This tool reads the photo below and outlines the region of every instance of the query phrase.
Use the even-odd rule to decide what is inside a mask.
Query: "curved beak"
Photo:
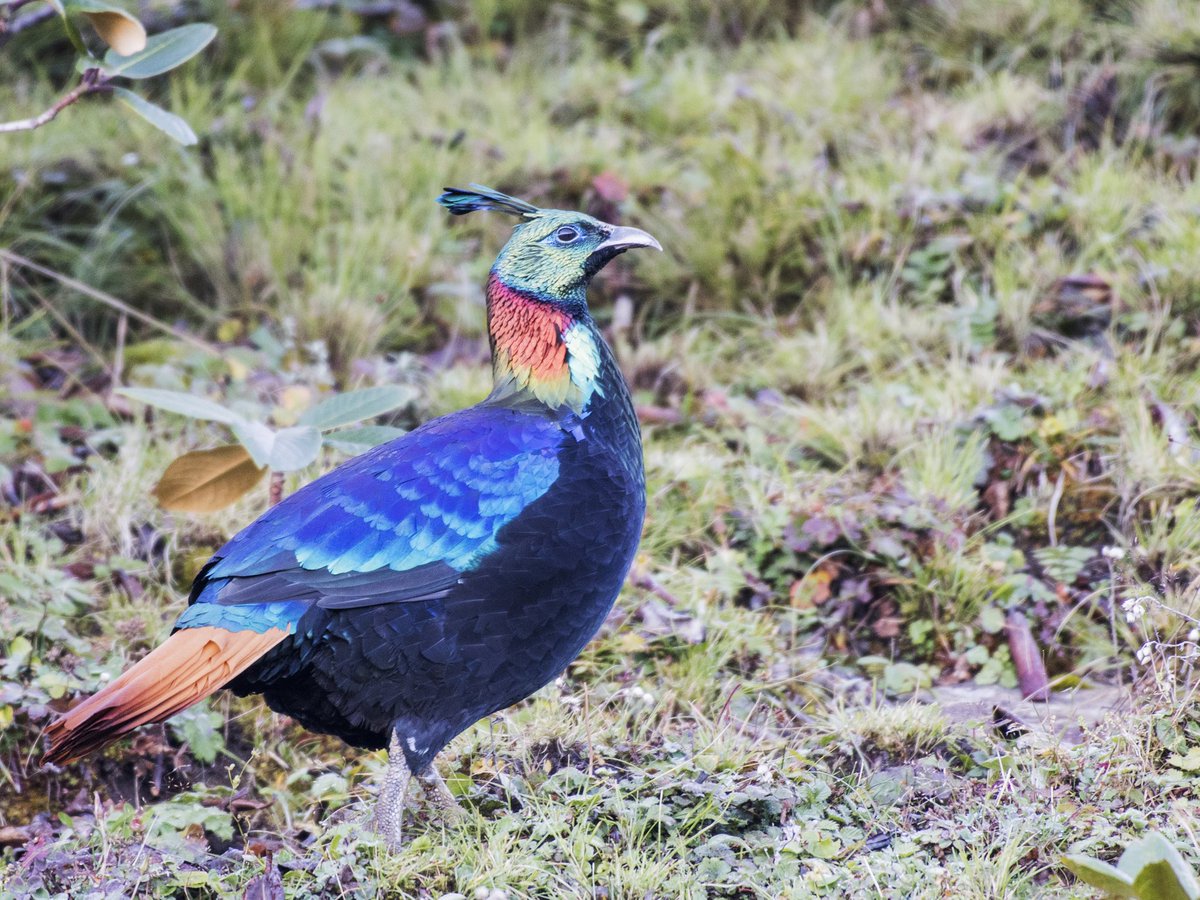
[[[627,226],[615,226],[606,239],[597,247],[595,252],[610,251],[620,252],[629,249],[639,247],[650,247],[660,251],[664,250],[660,243],[650,234],[640,229]]]

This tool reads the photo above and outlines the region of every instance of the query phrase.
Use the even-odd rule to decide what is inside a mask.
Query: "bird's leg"
[[[374,813],[373,829],[382,836],[393,850],[398,850],[402,844],[402,826],[406,793],[412,777],[402,747],[399,732],[393,729],[388,751],[388,767]]]
[[[464,812],[435,766],[431,763],[424,771],[417,776],[423,790],[427,802],[436,808],[446,824],[458,824],[464,817]]]

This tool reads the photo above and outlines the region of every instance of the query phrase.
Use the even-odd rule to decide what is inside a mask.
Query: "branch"
[[[53,106],[36,117],[0,123],[0,133],[34,130],[53,120],[62,110],[76,102],[84,96],[105,90],[108,85],[108,79],[102,76],[99,69],[92,68],[85,72],[79,85],[58,100]]]
[[[49,6],[14,19],[0,18],[0,46],[7,42],[10,38],[22,31],[55,17],[57,13],[53,7]],[[11,15],[21,4],[11,4],[5,7],[5,15]]]
[[[32,2],[36,2],[36,0],[11,0],[0,5],[6,16],[10,16],[24,6]]]

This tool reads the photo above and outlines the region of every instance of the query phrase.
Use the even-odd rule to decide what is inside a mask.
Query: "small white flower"
[[[649,705],[654,702],[654,696],[639,685],[635,685],[627,689],[626,694],[627,700],[632,703]]]
[[[1187,640],[1193,643],[1200,642],[1200,628],[1193,627],[1188,633]]]
[[[1102,555],[1106,558],[1112,560],[1120,560],[1126,557],[1126,551],[1120,547],[1106,546],[1102,548]]]

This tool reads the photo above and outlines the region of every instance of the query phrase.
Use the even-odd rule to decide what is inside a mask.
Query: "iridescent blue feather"
[[[196,584],[192,604],[176,623],[179,628],[207,625],[262,631],[272,627],[292,628],[312,605],[337,608],[428,598],[445,589],[495,549],[497,532],[551,488],[559,473],[558,452],[565,434],[551,419],[481,405],[438,420],[363,455],[287,498],[221,547]]]

